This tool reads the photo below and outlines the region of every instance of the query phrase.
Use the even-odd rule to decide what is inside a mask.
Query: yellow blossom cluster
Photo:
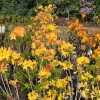
[[[68,83],[66,78],[62,78],[64,79],[58,79],[56,83],[56,87],[59,88],[65,88]]]
[[[62,66],[63,71],[64,70],[68,70],[73,68],[73,64],[71,64],[71,63],[67,61],[61,62],[59,60],[59,65]]]
[[[33,61],[29,59],[30,60],[24,60],[22,64],[23,69],[28,70],[29,67],[31,70],[32,70],[36,68],[37,64],[37,62],[35,60]]]
[[[85,81],[89,81],[88,80],[93,78],[93,77],[90,73],[86,72],[87,73],[81,74],[80,79]]]
[[[1,47],[0,50],[0,64],[1,62],[0,72],[4,73],[6,70],[7,72],[8,66],[10,67],[8,63],[11,62],[13,65],[15,62],[16,61],[20,58],[20,54],[18,53],[17,53],[9,48],[8,49]]]
[[[38,92],[37,94],[35,91],[31,91],[33,92],[28,93],[28,99],[31,100],[35,100],[39,98]]]
[[[50,71],[49,71],[45,69],[41,69],[38,74],[39,77],[46,78],[50,77],[51,75]]]
[[[58,51],[62,53],[61,54],[65,57],[69,55],[70,54],[74,54],[75,53],[74,50],[75,49],[73,45],[69,43],[67,43],[64,41],[58,41],[60,40],[57,41],[58,47]]]
[[[77,57],[77,62],[80,66],[81,65],[87,66],[88,65],[90,61],[87,57],[83,56],[82,56],[78,58]]]
[[[42,10],[47,13],[52,11],[53,9],[53,7],[50,3],[48,6],[44,6],[44,7],[41,5],[37,7],[39,8],[37,9]]]

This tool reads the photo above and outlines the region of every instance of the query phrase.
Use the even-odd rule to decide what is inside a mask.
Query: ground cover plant
[[[28,27],[23,26],[19,26],[15,27],[11,33],[7,34],[6,41],[2,45],[0,48],[0,65],[1,63],[0,70],[0,87],[1,99],[6,100],[61,100],[96,100],[100,100],[100,46],[99,48],[100,42],[100,32],[98,31],[89,30],[83,27],[84,26],[78,22],[80,21],[76,19],[71,22],[68,23],[68,26],[66,30],[66,34],[65,35],[68,35],[68,40],[64,39],[64,35],[61,39],[62,35],[62,31],[59,28],[54,22],[54,19],[58,17],[53,13],[53,7],[51,4],[47,6],[42,6],[40,5],[36,11],[37,15],[31,18],[31,24],[26,26]],[[91,49],[93,53],[88,54],[88,50],[89,50]]]

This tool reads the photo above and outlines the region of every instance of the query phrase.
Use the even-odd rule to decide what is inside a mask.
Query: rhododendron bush
[[[91,31],[88,30],[84,28],[82,24],[81,25],[77,19],[73,22],[69,22],[68,25],[66,32],[66,35],[70,34],[69,39],[69,41],[66,41],[61,38],[62,32],[59,28],[54,22],[54,18],[57,18],[57,16],[53,14],[53,9],[52,5],[47,5],[49,6],[39,6],[37,10],[36,9],[37,15],[31,18],[31,24],[27,26],[27,29],[22,26],[15,27],[11,33],[9,35],[9,43],[10,43],[7,47],[3,47],[5,46],[0,47],[0,64],[1,62],[0,71],[1,79],[0,79],[4,87],[0,86],[0,88],[2,92],[8,99],[13,100],[21,100],[22,95],[24,95],[23,100],[58,100],[67,100],[68,97],[71,100],[81,100],[81,98],[95,100],[99,100],[100,98],[100,64],[99,66],[100,60],[100,50],[99,45],[100,41],[99,32]],[[87,56],[87,53],[85,49],[87,46],[94,50],[93,54]],[[95,60],[95,63],[90,64],[92,58],[93,59]],[[86,47],[82,47],[82,45],[84,46]],[[62,74],[65,73],[65,75]]]

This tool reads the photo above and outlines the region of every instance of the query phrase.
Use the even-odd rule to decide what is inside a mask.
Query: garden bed
[[[74,20],[72,19],[67,20],[65,17],[58,17],[58,19],[55,19],[55,23],[58,25],[63,26],[67,26],[67,22]],[[99,28],[100,26],[100,24],[98,24],[91,22],[79,22],[81,23],[86,27],[90,27]]]

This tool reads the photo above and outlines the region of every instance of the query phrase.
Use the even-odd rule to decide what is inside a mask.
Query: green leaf
[[[46,84],[46,82],[43,82],[34,87],[34,90],[38,92],[42,90],[43,90],[43,86],[47,85]]]

